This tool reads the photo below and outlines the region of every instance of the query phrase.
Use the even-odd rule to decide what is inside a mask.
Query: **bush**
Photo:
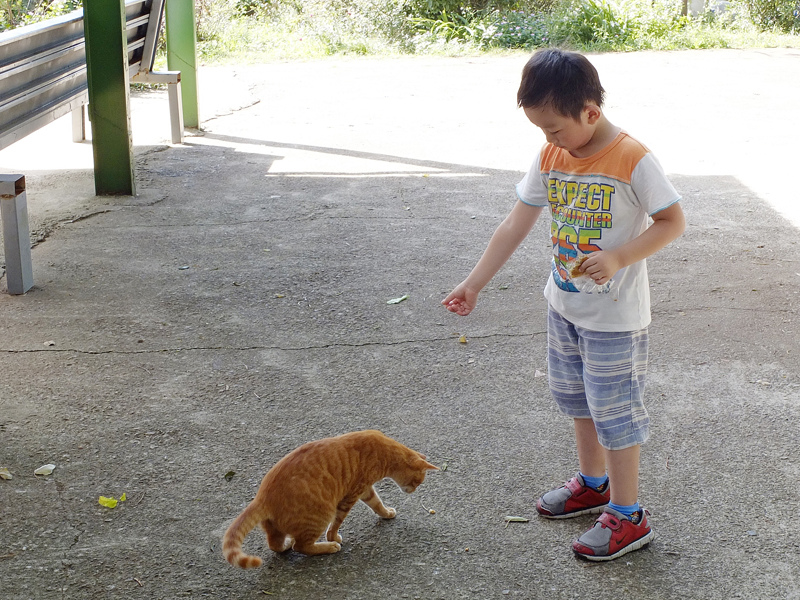
[[[0,12],[0,31],[39,22],[66,14],[82,7],[82,0],[42,0],[38,2],[34,0],[6,0]]]
[[[625,8],[609,0],[574,0],[562,4],[558,13],[559,18],[554,21],[554,36],[557,41],[581,48],[600,50],[611,49],[632,49],[638,32],[638,22],[629,16]]]
[[[749,11],[750,16],[754,24],[763,30],[775,30],[787,33],[795,33],[800,32],[800,2],[796,0],[750,0],[746,2],[742,2]]]
[[[408,16],[435,20],[441,18],[443,14],[452,16],[457,15],[464,17],[472,15],[485,15],[495,12],[504,12],[519,11],[533,13],[549,12],[562,0],[409,0],[407,4]]]
[[[396,46],[402,46],[402,40],[410,36],[412,29],[406,19],[403,1],[391,0],[293,0],[281,2],[265,2],[257,0],[200,0],[197,17],[199,54],[206,58],[223,59],[236,56],[265,54],[282,58],[300,58],[319,55],[344,54],[372,54],[386,51],[388,38],[393,40]]]
[[[585,51],[598,51],[779,45],[798,46],[798,39],[778,32],[800,32],[800,0],[707,0],[708,10],[698,18],[681,16],[684,0],[197,0],[198,52],[203,59],[222,61],[232,57],[238,60],[289,59],[334,54],[438,53],[455,54],[473,53],[490,49],[531,49],[551,45],[561,45]],[[5,0],[5,11],[0,11],[0,29],[49,18],[81,6],[81,0]]]
[[[519,10],[514,10],[506,12],[495,11],[479,21],[478,26],[479,37],[476,41],[481,48],[529,49],[546,46],[550,43],[547,17],[544,13]]]

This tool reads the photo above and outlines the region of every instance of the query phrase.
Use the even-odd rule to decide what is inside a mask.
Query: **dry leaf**
[[[529,522],[529,519],[524,517],[514,516],[507,516],[505,517],[506,527],[508,527],[508,524],[513,522],[520,523],[525,523]]]
[[[43,476],[50,475],[56,467],[54,464],[47,464],[40,467],[34,471],[35,475]]]
[[[524,517],[514,516],[506,516],[505,519],[506,522],[529,522],[529,519]]]
[[[467,341],[466,335],[461,335],[459,339],[459,342],[463,344],[464,344],[468,343],[468,339]]]
[[[0,468],[0,479],[6,480],[10,480],[14,478],[13,477],[11,473],[9,472],[8,468],[2,467],[4,468]]]

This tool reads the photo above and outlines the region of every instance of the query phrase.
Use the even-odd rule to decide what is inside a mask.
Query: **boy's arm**
[[[653,224],[639,236],[618,248],[590,253],[579,269],[588,275],[600,286],[610,280],[617,271],[632,264],[648,257],[660,250],[681,235],[685,228],[685,220],[681,205],[677,202],[670,206],[652,215]]]
[[[455,288],[442,302],[448,310],[462,316],[468,315],[474,308],[477,302],[478,294],[506,262],[532,229],[544,207],[528,205],[518,200],[513,209],[495,231],[483,255],[466,279]]]

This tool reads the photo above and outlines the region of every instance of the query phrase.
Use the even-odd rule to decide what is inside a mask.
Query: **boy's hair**
[[[578,120],[585,105],[589,102],[602,107],[605,91],[600,83],[598,73],[594,67],[583,55],[553,48],[536,51],[523,68],[521,83],[517,95],[518,106],[526,108],[550,106],[557,113]]]

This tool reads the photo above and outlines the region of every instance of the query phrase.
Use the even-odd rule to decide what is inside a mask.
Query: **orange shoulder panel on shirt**
[[[649,151],[642,143],[622,132],[605,148],[588,160],[571,156],[568,151],[549,144],[542,150],[540,166],[541,172],[555,171],[578,175],[589,174],[607,177],[625,183],[630,183],[632,173],[638,163]]]

